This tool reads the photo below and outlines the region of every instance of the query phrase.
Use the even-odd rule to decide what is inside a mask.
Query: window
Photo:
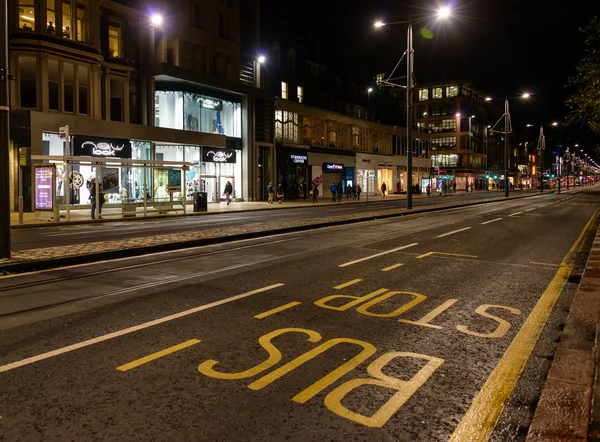
[[[304,95],[303,91],[303,87],[302,86],[298,86],[297,89],[298,102],[301,103],[303,102]]]
[[[35,30],[35,0],[19,0],[19,28],[22,29]]]
[[[48,85],[49,101],[48,106],[50,110],[59,111],[59,64],[58,60],[52,59],[48,59]]]
[[[425,101],[429,99],[428,89],[422,89],[418,91],[418,101]]]
[[[73,64],[69,63],[63,63],[63,71],[64,87],[63,91],[64,101],[64,112],[74,112],[74,89],[75,85],[74,78],[74,68]]]
[[[77,66],[78,84],[78,113],[84,115],[88,115],[89,103],[89,78],[88,67],[84,66]]]
[[[197,28],[201,28],[201,23],[200,4],[196,1],[192,3],[191,20],[191,25]]]
[[[458,86],[450,86],[446,87],[446,97],[449,98],[458,96]]]
[[[63,1],[62,6],[62,35],[64,38],[71,39],[73,38],[71,27],[72,26],[72,22],[71,3]]]
[[[327,125],[327,135],[328,145],[331,147],[336,147],[337,145],[337,122],[328,122]]]
[[[312,126],[311,117],[304,116],[302,119],[303,144],[310,146],[312,143]]]
[[[453,104],[434,104],[430,106],[431,114],[432,116],[436,116],[451,115],[456,113],[456,106]]]
[[[86,22],[85,9],[83,5],[79,4],[77,6],[77,31],[76,40],[80,42],[86,42]]]
[[[275,115],[275,126],[276,138],[277,140],[291,143],[298,143],[298,125],[299,117],[297,113],[281,110],[276,110]]]
[[[222,38],[227,38],[227,33],[228,27],[227,20],[224,14],[220,13],[219,14],[219,36]]]
[[[430,142],[431,150],[452,150],[456,149],[457,138],[455,137],[435,137],[431,138]]]
[[[432,167],[458,167],[460,163],[460,156],[456,154],[444,155],[431,155],[431,163]]]
[[[35,57],[19,57],[20,105],[23,108],[37,108],[37,88],[36,90],[37,65]]]
[[[442,98],[443,88],[439,87],[435,87],[437,88],[432,88],[432,98],[435,99],[440,99]]]
[[[109,24],[109,56],[115,58],[121,58],[120,47],[120,24],[111,22]]]
[[[123,121],[123,97],[124,93],[123,88],[123,80],[116,78],[110,78],[110,121]]]
[[[288,99],[288,83],[286,82],[282,82],[281,85],[281,98],[286,99]]]
[[[434,120],[430,120],[429,124],[430,132],[431,133],[452,132],[456,132],[457,126],[456,119],[452,119]]]
[[[47,13],[46,17],[47,21],[47,29],[48,33],[53,34],[55,33],[56,20],[55,13],[55,0],[47,0],[47,4],[46,5],[47,9]]]

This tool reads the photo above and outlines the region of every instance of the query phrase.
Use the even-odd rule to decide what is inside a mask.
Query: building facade
[[[241,54],[240,0],[173,0],[160,10],[141,0],[9,0],[9,19],[10,69],[15,81],[11,82],[11,201],[16,209],[19,168],[22,179],[25,210],[33,210],[33,166],[39,163],[57,164],[57,202],[83,206],[89,204],[91,193],[85,184],[97,175],[101,180],[112,183],[107,192],[107,204],[191,199],[194,191],[206,192],[209,201],[220,202],[226,180],[232,182],[236,199],[255,200],[259,187],[255,184],[263,149],[273,149],[273,98],[264,91],[240,80]],[[27,166],[18,166],[18,148],[26,148],[32,159]],[[59,135],[59,129],[69,127],[68,141]]]
[[[418,85],[415,92],[414,120],[420,130],[427,131],[431,136],[430,146],[432,167],[434,174],[433,187],[437,189],[446,188],[455,184],[457,189],[464,190],[473,186],[474,189],[486,189],[499,187],[504,177],[504,136],[491,130],[503,113],[497,102],[486,100],[487,95],[475,88],[468,81],[451,81]],[[511,157],[509,179],[512,184],[516,184],[517,174],[516,158],[512,148],[509,153]],[[502,122],[497,131],[503,131]]]

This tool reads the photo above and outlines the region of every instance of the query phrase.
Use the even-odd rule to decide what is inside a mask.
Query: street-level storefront
[[[314,152],[309,151],[308,155],[309,169],[309,181],[310,185],[315,184],[318,186],[320,197],[326,197],[330,196],[330,188],[333,183],[341,183],[344,193],[349,185],[354,186],[356,181],[355,166],[356,165],[354,152],[350,155],[344,155]]]
[[[305,199],[310,192],[309,179],[308,154],[307,149],[299,149],[279,147],[277,151],[277,183],[273,183],[276,187],[280,182],[284,189],[284,194],[286,199]]]
[[[356,158],[357,169],[356,172],[356,182],[360,184],[363,192],[370,194],[381,194],[381,186],[385,182],[388,193],[393,193],[397,191],[399,180],[398,166],[393,163],[393,157],[385,155],[357,153]]]

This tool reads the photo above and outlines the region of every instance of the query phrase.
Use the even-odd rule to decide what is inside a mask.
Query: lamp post
[[[149,31],[150,35],[149,38],[148,69],[146,81],[147,109],[146,111],[147,115],[147,125],[154,126],[155,118],[155,95],[154,78],[152,74],[152,67],[156,62],[156,29],[162,25],[163,21],[162,15],[155,13],[149,17]]]
[[[374,24],[377,29],[387,25],[407,24],[407,49],[405,53],[407,59],[406,68],[406,86],[400,86],[406,88],[406,123],[407,171],[407,184],[406,188],[407,194],[407,209],[412,209],[412,152],[413,148],[412,143],[412,134],[413,118],[412,111],[413,105],[412,101],[413,99],[412,95],[414,86],[414,61],[413,38],[413,20],[393,22],[386,23],[379,21]],[[436,16],[441,19],[447,19],[451,13],[450,7],[444,6],[439,9]],[[389,82],[391,76],[381,83],[394,86],[394,84]]]
[[[259,55],[255,61],[255,87],[260,88],[262,88],[261,79],[261,67],[266,61],[266,57],[263,55]]]
[[[8,4],[7,0],[0,0],[0,115],[0,164],[2,168],[0,174],[0,258],[10,258],[11,254],[10,223],[10,182],[9,178],[10,174],[9,153],[10,146],[9,123],[9,113],[10,109],[9,96],[9,85],[10,77],[8,59]]]

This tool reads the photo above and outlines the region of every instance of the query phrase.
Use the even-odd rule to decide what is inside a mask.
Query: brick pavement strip
[[[598,228],[582,278],[575,295],[545,384],[530,427],[527,438],[527,442],[550,441],[600,441],[600,381],[598,377],[599,360],[600,306],[600,230]]]

